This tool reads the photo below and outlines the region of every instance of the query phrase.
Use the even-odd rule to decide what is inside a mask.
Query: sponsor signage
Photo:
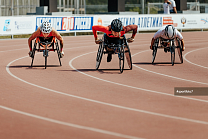
[[[12,17],[14,16],[4,17],[0,17],[0,35],[17,34],[30,34],[34,32],[41,25],[43,21],[49,21],[56,30],[62,33],[73,32],[92,32],[92,25],[101,25],[106,26],[110,25],[113,19],[120,19],[124,26],[130,25],[135,24],[133,25],[138,25],[138,31],[158,30],[160,28],[165,25],[172,25],[179,29],[199,29],[208,28],[208,14],[196,14],[192,15],[188,14],[168,15],[162,14],[164,15],[150,15],[129,15],[131,16],[125,15],[104,15],[82,16],[30,16]]]
[[[69,31],[81,31],[92,30],[93,22],[93,17],[37,17],[36,20],[36,31],[37,29],[37,28],[41,25],[43,21],[47,21],[51,23],[54,28],[58,31],[64,32]]]

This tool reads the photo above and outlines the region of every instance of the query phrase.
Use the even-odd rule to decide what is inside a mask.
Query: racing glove
[[[32,51],[28,51],[30,52],[28,53],[31,58],[33,56],[33,52]]]
[[[129,43],[133,42],[134,40],[134,38],[130,37],[132,38],[128,38],[127,41]]]
[[[98,39],[94,41],[96,42],[94,43],[98,44],[102,43],[102,40],[100,39]]]
[[[64,54],[63,50],[60,55],[60,58],[63,58]]]

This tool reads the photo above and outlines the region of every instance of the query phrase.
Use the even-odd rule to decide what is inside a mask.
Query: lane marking
[[[165,93],[155,91],[151,90],[143,89],[144,88],[139,88],[118,83],[106,80],[93,76],[92,76],[80,71],[73,67],[72,62],[74,60],[78,58],[89,54],[93,53],[95,52],[89,52],[91,53],[86,53],[76,57],[72,59],[69,63],[70,67],[80,73],[89,77],[102,81],[118,85],[123,86],[130,88],[136,89],[144,91],[147,91],[160,94],[171,96],[173,96],[173,95]],[[193,119],[189,119],[175,116],[168,115],[152,112],[147,111],[138,109],[130,108],[122,106],[120,106],[112,104],[102,102],[102,104],[111,106],[121,108],[130,110],[135,111],[136,111],[148,114],[155,115],[168,118],[176,119],[180,120],[189,121],[189,120],[193,122]],[[186,97],[178,96],[176,97],[182,98],[194,100],[206,102],[208,102],[208,101],[205,100],[195,99],[190,98]],[[201,123],[205,122],[203,121],[199,122]],[[208,124],[208,122],[203,123],[206,124],[204,123]],[[146,49],[145,51],[147,51]]]
[[[134,64],[132,65],[135,66],[135,67],[140,69],[151,73],[156,74],[167,77],[180,80],[194,83],[208,85],[208,83],[201,82],[190,80],[177,77],[173,76],[160,73],[148,70],[140,67]],[[144,51],[142,51],[137,53],[133,55],[132,56],[132,57],[139,54],[140,53],[146,52]],[[149,50],[145,50],[147,51]]]
[[[18,49],[15,49],[3,51],[0,51],[0,53],[3,52],[14,51],[18,50],[29,49],[27,48],[22,48]]]
[[[207,67],[200,65],[194,63],[189,61],[189,60],[186,59],[186,56],[191,53],[195,51],[202,50],[203,49],[207,49],[207,46],[206,48],[202,48],[194,50],[191,51],[185,54],[183,58],[189,63],[194,65],[197,66],[208,69],[208,67]]]
[[[69,63],[70,67],[80,73],[90,77],[96,79],[107,82],[112,83],[118,85],[124,86],[129,88],[145,91],[155,93],[169,96],[182,98],[192,100],[203,102],[206,102],[207,104],[208,100],[205,100],[193,98],[181,96],[175,96],[171,94],[160,92],[152,90],[144,89],[145,88],[140,88],[132,86],[127,85],[114,82],[113,82],[106,80],[95,77],[82,72],[73,67],[72,62],[76,59],[85,55],[87,55],[98,51],[94,51],[94,52],[87,53],[76,57],[72,59]],[[143,50],[145,51],[141,51],[143,52],[150,51],[148,50]],[[137,54],[139,54],[137,53],[133,55],[132,56],[132,57]],[[140,53],[142,52],[138,52]]]
[[[126,110],[134,111],[143,113],[153,115],[159,116],[163,117],[168,118],[179,120],[190,122],[196,123],[199,124],[203,124],[207,125],[208,123],[208,122],[204,121],[197,120],[191,119],[180,117],[168,115],[152,112],[147,111],[133,108],[125,107],[126,106],[121,106],[114,104],[112,104],[104,102],[91,99],[86,98],[73,95],[57,91],[47,88],[37,85],[34,84],[26,81],[14,75],[10,72],[9,67],[12,63],[18,60],[28,57],[29,56],[24,56],[26,57],[23,57],[16,59],[9,63],[6,67],[6,71],[13,77],[25,83],[42,89],[53,92],[59,94],[63,95],[80,99],[87,101],[96,103],[101,104],[108,106],[114,107]],[[153,91],[145,89],[134,87],[117,83],[105,80],[89,75],[78,70],[74,68],[71,64],[73,60],[79,57],[89,54],[93,53],[95,52],[91,52],[89,53],[83,54],[74,58],[69,62],[71,67],[78,72],[93,78],[110,83],[116,84],[118,85],[125,86],[131,88],[147,91],[153,92],[161,94],[169,95],[171,94],[162,93],[155,91]],[[190,99],[189,97],[188,99]]]
[[[20,114],[31,117],[42,120],[53,123],[62,125],[71,127],[85,130],[96,132],[109,135],[125,138],[132,139],[143,139],[141,138],[140,138],[132,136],[122,134],[114,132],[109,131],[96,128],[95,128],[84,126],[79,125],[65,122],[60,121],[44,117],[28,113],[13,109],[3,106],[0,105],[0,108],[10,111]]]

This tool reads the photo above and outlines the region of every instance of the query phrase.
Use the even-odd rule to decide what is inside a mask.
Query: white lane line
[[[7,65],[6,67],[6,71],[13,77],[25,83],[42,89],[53,92],[59,94],[84,100],[104,105],[118,108],[127,110],[139,112],[154,115],[169,118],[179,120],[190,122],[201,124],[203,124],[207,125],[208,123],[208,122],[204,121],[197,120],[191,119],[180,117],[168,115],[152,112],[147,111],[133,108],[126,107],[108,103],[95,100],[86,98],[73,95],[57,91],[47,88],[37,85],[34,84],[26,81],[14,75],[10,72],[9,67],[12,63],[18,60],[28,57],[29,56],[27,56],[14,60]],[[118,85],[125,86],[131,88],[147,91],[153,92],[156,93],[168,95],[168,94],[155,91],[148,90],[140,88],[130,86],[117,83],[101,79],[87,74],[81,72],[74,68],[71,64],[73,60],[77,58],[88,54],[92,53],[94,52],[89,52],[91,53],[88,53],[78,56],[74,58],[69,62],[71,67],[78,72],[93,78],[110,83],[112,83]]]
[[[53,123],[62,125],[71,127],[80,129],[85,130],[96,132],[109,135],[114,136],[125,138],[132,139],[143,139],[141,138],[140,138],[132,136],[122,134],[118,133],[105,130],[95,128],[84,126],[79,125],[65,122],[60,121],[44,117],[28,113],[13,109],[3,106],[0,105],[0,108],[10,111],[20,114],[31,117],[42,120]]]
[[[90,47],[94,47],[91,45],[89,46],[82,46],[78,47],[66,48],[62,50],[65,50],[72,49],[81,48]],[[15,49],[3,51],[0,51],[0,54],[2,52],[6,52],[20,50],[27,49],[29,48],[22,48],[18,49]]]
[[[124,86],[129,88],[136,89],[149,92],[160,94],[169,96],[182,98],[192,100],[203,102],[206,102],[207,104],[208,100],[205,100],[193,98],[181,96],[175,96],[171,94],[160,92],[152,90],[150,90],[142,88],[135,87],[127,85],[114,82],[113,82],[106,80],[95,77],[82,72],[78,70],[72,66],[72,62],[76,59],[85,55],[87,55],[98,51],[94,51],[94,52],[87,53],[76,57],[72,59],[69,63],[70,67],[79,72],[87,76],[103,81],[111,83],[118,85]],[[143,52],[148,51],[150,50],[144,50],[146,51],[141,51]],[[132,57],[137,54],[139,54],[137,53],[133,55],[132,56]]]
[[[207,46],[206,48],[202,48],[194,50],[191,51],[185,54],[183,58],[189,63],[194,65],[197,66],[208,69],[208,67],[207,67],[200,65],[194,63],[189,61],[189,60],[186,59],[186,56],[191,53],[195,51],[202,50],[203,49],[207,49]]]
[[[190,80],[177,77],[173,76],[160,73],[148,70],[140,67],[134,64],[132,65],[135,66],[135,67],[148,72],[156,74],[167,77],[180,80],[190,82],[199,84],[208,85],[208,83],[201,82]],[[140,52],[139,52],[133,55],[132,57],[139,54],[140,53],[142,53],[146,51],[142,51]],[[150,50],[145,50],[148,51]]]
[[[20,50],[27,49],[29,48],[23,48],[19,49],[15,49],[3,51],[0,51],[0,53],[3,52],[15,51]]]
[[[117,105],[103,102],[98,101],[94,101],[93,99],[93,103],[94,102],[106,105],[115,107],[124,109],[129,110],[135,111],[148,114],[164,117],[169,118],[180,120],[192,122],[204,124],[208,124],[208,122],[196,120],[185,118],[174,116],[168,115],[152,112],[147,111],[138,109],[131,108]],[[80,71],[73,67],[72,63],[73,61],[74,60],[85,55],[90,54],[95,52],[91,52],[89,53],[83,54],[72,59],[69,63],[70,67],[80,73],[89,77],[102,81],[107,82],[109,83],[118,85],[127,87],[140,90],[145,91],[153,92],[156,93],[165,95],[174,96],[172,95],[160,92],[149,90],[141,88],[139,88],[135,87],[122,84],[106,80],[96,77],[92,76]],[[194,99],[193,100],[203,101],[204,102],[208,102],[208,101],[204,100]],[[180,98],[190,99],[191,98],[181,97]]]

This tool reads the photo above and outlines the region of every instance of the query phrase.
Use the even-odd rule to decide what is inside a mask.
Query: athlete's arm
[[[152,48],[154,44],[155,41],[154,36],[151,41],[150,49],[152,50]]]
[[[182,47],[182,51],[184,51],[185,50],[184,41],[182,38],[181,43]]]
[[[182,47],[182,51],[184,51],[185,50],[183,37],[181,33],[176,29],[176,36],[181,42]]]
[[[151,42],[150,48],[151,50],[153,46],[156,39],[162,36],[161,35],[162,30],[158,30],[154,35]]]
[[[135,35],[136,35],[138,26],[136,25],[129,25],[124,28],[125,33],[126,33],[133,30],[133,32],[131,38],[134,39]]]
[[[56,31],[52,26],[52,36],[54,36],[60,41],[60,45],[61,49],[60,47],[61,51],[62,53],[63,47],[63,39],[61,35],[60,35],[58,31]]]
[[[95,25],[91,27],[93,28],[92,29],[94,36],[95,40],[99,39],[98,38],[97,33],[97,31],[100,31],[106,33],[109,31],[109,27],[108,26]]]
[[[32,40],[39,36],[40,34],[40,27],[29,37],[28,41],[28,45],[31,52],[32,50]]]

